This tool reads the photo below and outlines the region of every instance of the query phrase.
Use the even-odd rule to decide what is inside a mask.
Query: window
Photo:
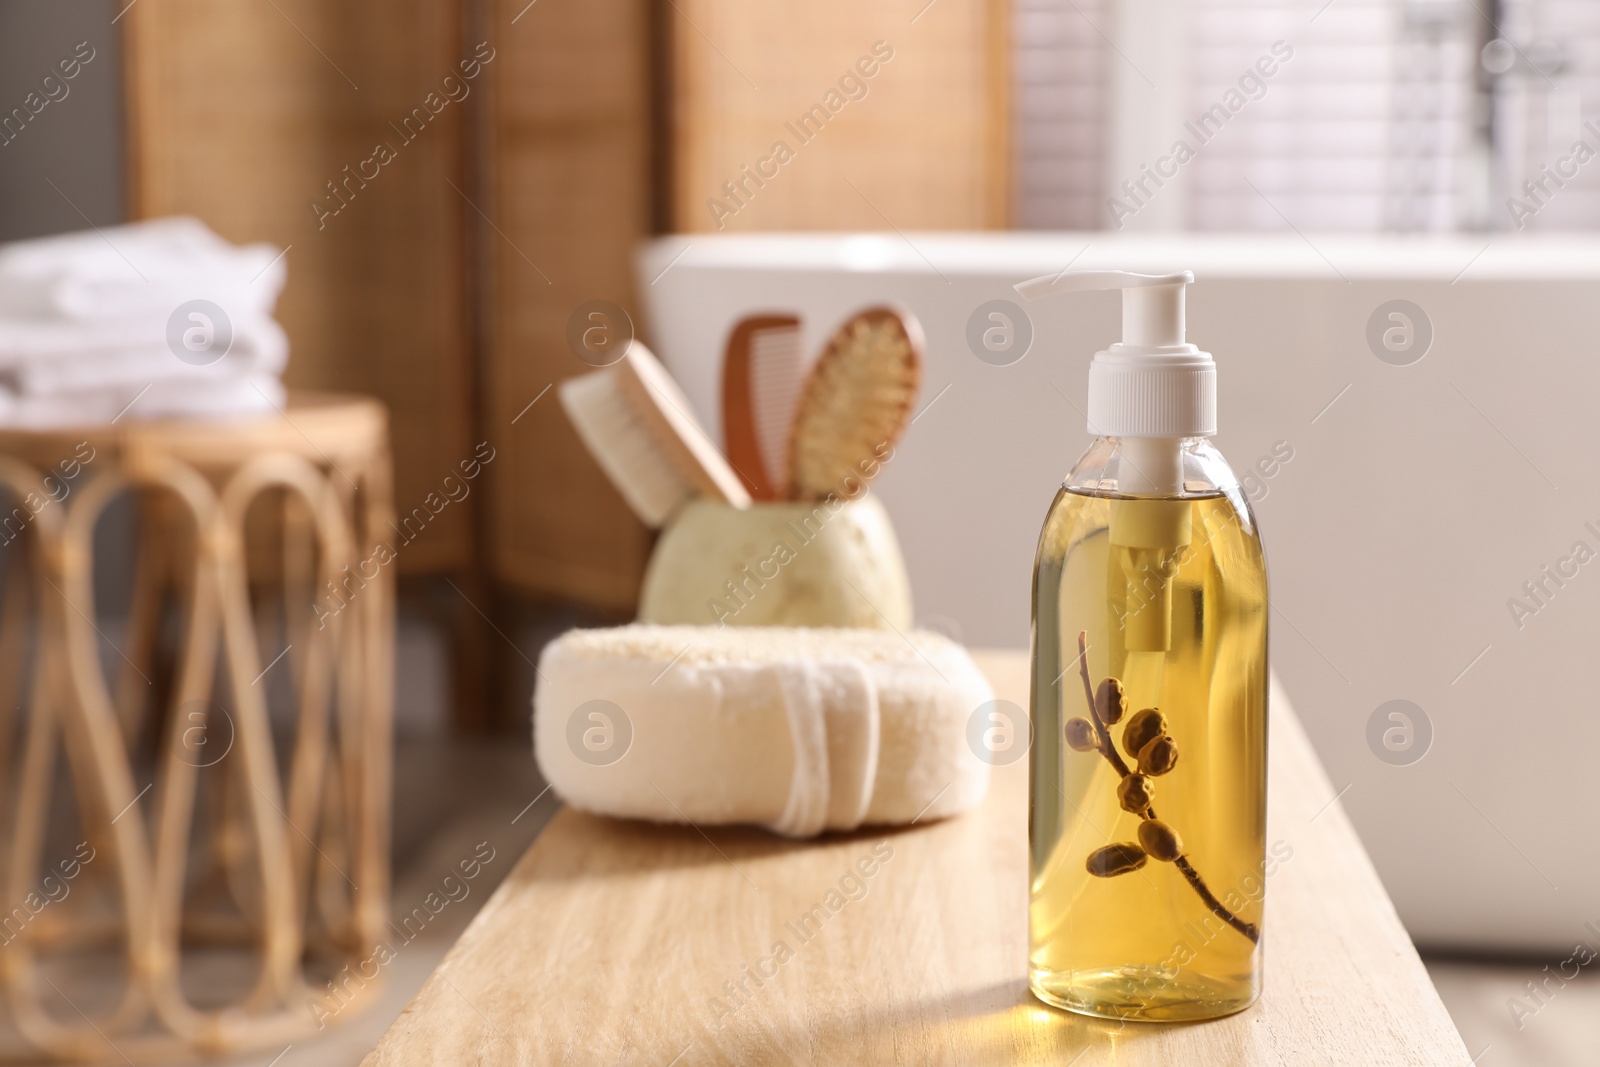
[[[1578,0],[1338,0],[1325,4],[1293,0],[1017,0],[1014,20],[1017,217],[1024,228],[1252,230],[1281,229],[1403,232],[1584,228],[1600,225],[1600,151],[1600,120],[1585,128],[1580,102],[1600,90],[1600,4]]]

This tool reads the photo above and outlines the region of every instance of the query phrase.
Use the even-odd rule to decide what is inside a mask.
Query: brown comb
[[[781,499],[787,478],[786,457],[789,429],[802,382],[799,341],[800,319],[789,314],[765,314],[746,317],[736,324],[725,346],[722,380],[722,409],[724,441],[730,463],[740,475],[753,500]]]

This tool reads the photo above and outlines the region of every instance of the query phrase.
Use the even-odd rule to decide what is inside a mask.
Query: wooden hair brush
[[[856,313],[835,332],[811,371],[795,413],[789,446],[787,495],[793,500],[820,500],[830,495],[853,497],[872,478],[909,423],[919,387],[924,342],[919,324],[909,312],[881,305]]]

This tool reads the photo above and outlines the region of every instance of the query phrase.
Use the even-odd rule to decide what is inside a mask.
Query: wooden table
[[[668,828],[562,811],[552,821],[365,1063],[370,1065],[459,1064],[1079,1064],[1467,1065],[1471,1061],[1284,695],[1274,682],[1271,713],[1268,842],[1287,842],[1294,854],[1270,879],[1266,915],[1266,990],[1257,1006],[1223,1021],[1191,1025],[1127,1024],[1082,1018],[1041,1006],[1026,990],[1027,760],[997,769],[990,794],[980,811],[944,822],[793,844],[756,830]],[[1026,658],[1016,652],[979,655],[999,696],[1027,705]],[[806,941],[790,926],[842,884],[855,895]],[[848,877],[865,856],[874,874],[855,885]]]

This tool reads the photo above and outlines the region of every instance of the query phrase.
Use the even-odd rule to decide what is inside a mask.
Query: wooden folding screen
[[[288,247],[289,284],[280,311],[293,343],[290,385],[373,392],[392,408],[398,508],[418,505],[481,440],[496,451],[468,504],[451,507],[400,556],[402,571],[472,571],[511,591],[590,604],[620,619],[632,609],[649,541],[567,426],[551,385],[589,369],[566,348],[566,322],[580,303],[605,298],[641,316],[631,257],[638,240],[663,230],[983,228],[1004,224],[1006,197],[1006,0],[821,0],[803,5],[763,0],[138,0],[125,15],[134,214],[196,213],[232,241],[267,240]],[[414,138],[404,121],[473,56],[481,63],[465,100],[447,104]],[[794,155],[730,213],[710,206],[785,139]],[[364,183],[345,184],[350,171],[367,174],[376,144],[393,143],[395,156]]]
[[[487,432],[504,442],[505,463],[492,469],[488,540],[494,575],[523,590],[591,604],[625,619],[636,600],[649,538],[577,440],[550,385],[591,369],[566,345],[567,320],[582,303],[607,299],[639,316],[632,279],[632,249],[652,232],[651,14],[646,0],[587,0],[583,3],[492,0],[491,11],[502,55],[495,68],[487,160],[496,230],[486,236],[493,297],[488,311]]]
[[[467,203],[466,111],[486,88],[493,62],[473,80],[462,80],[459,65],[477,43],[464,40],[461,0],[140,0],[123,14],[131,215],[195,214],[230,241],[268,241],[287,250],[288,283],[278,311],[291,339],[289,386],[374,393],[390,408],[397,508],[404,513],[421,504],[476,443],[467,339],[465,229],[474,210]],[[463,567],[471,558],[473,529],[468,507],[450,504],[398,553],[399,567],[410,572]],[[450,101],[443,79],[452,75],[471,92],[460,102]],[[394,158],[376,163],[377,146],[389,145]]]
[[[1005,225],[1008,184],[1008,21],[1003,0],[828,0],[798,5],[779,0],[671,0],[673,228],[680,231],[980,229]]]

